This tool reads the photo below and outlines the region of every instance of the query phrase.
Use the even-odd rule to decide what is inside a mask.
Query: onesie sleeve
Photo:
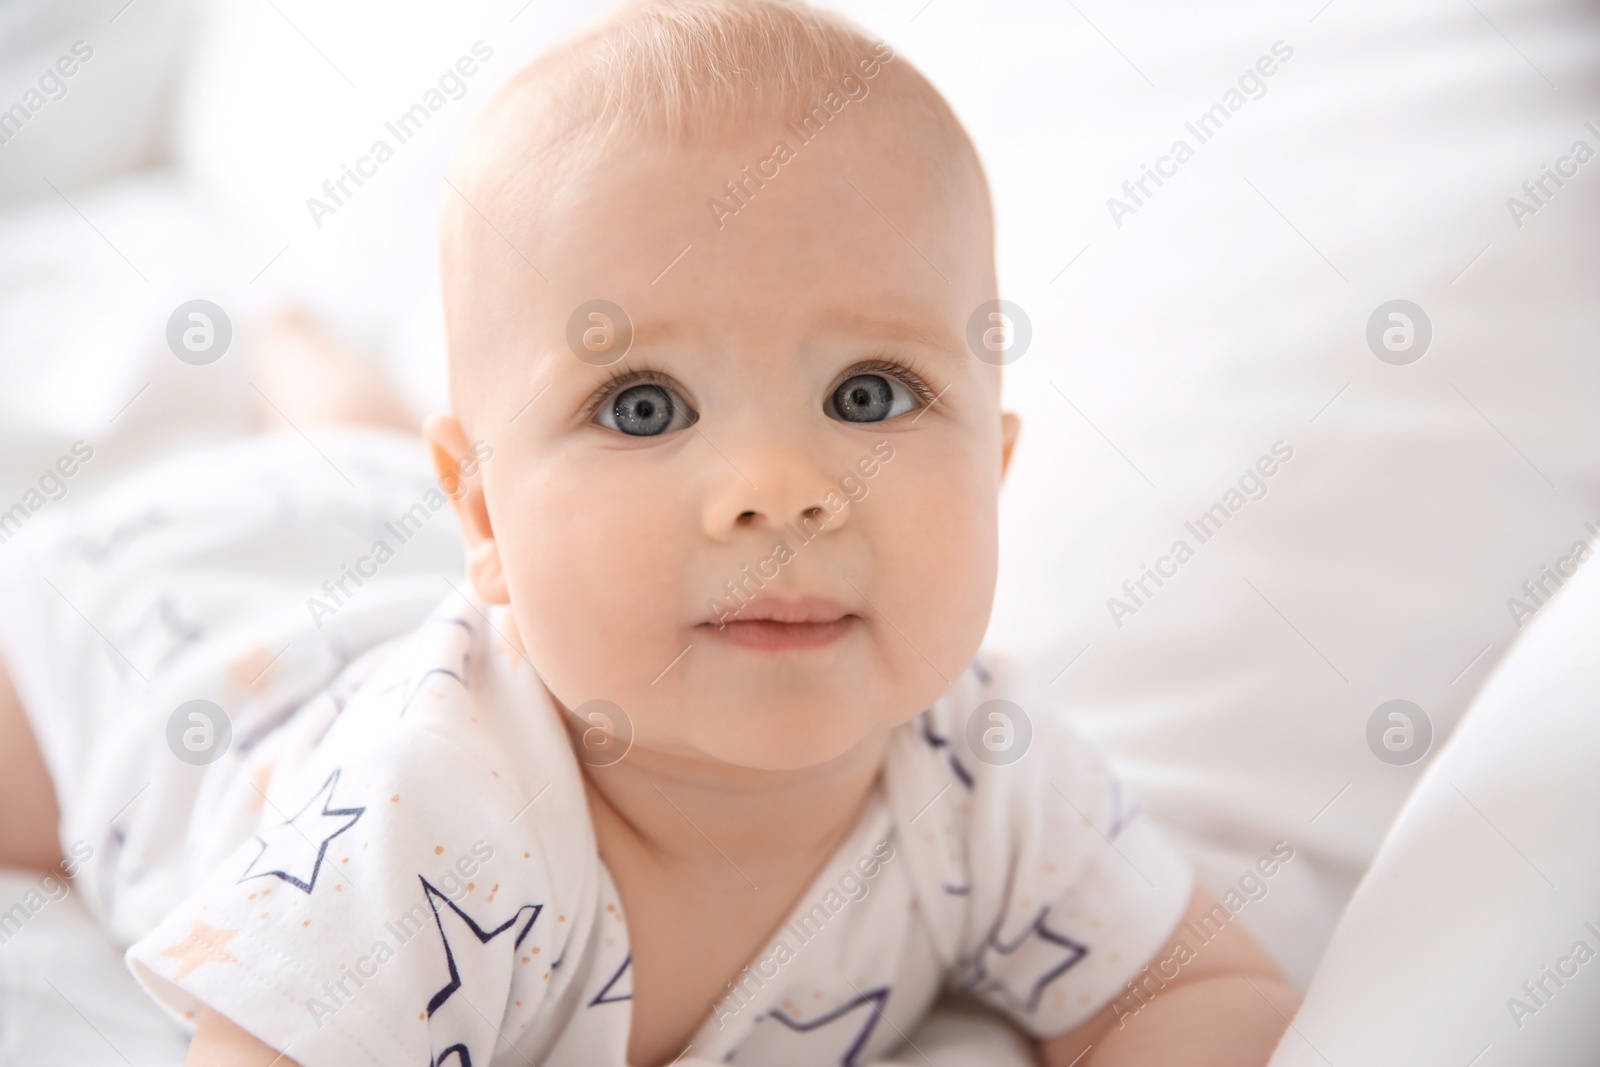
[[[953,984],[1001,1012],[1032,1036],[1045,1038],[1068,1032],[1111,1001],[1167,944],[1185,912],[1195,883],[1192,868],[1128,793],[1095,750],[1069,726],[1056,705],[1035,704],[1029,708],[1003,700],[978,704],[979,727],[951,730],[973,779],[968,845],[970,916]],[[1027,733],[1022,757],[982,752],[986,729],[1010,746]],[[986,718],[990,711],[1013,721]]]
[[[548,964],[563,952],[552,902],[554,860],[515,818],[528,802],[493,743],[473,734],[466,712],[448,700],[416,700],[391,722],[344,722],[282,789],[270,788],[258,829],[186,900],[126,953],[132,971],[160,1003],[191,1021],[208,1005],[304,1067],[415,1063],[490,1063],[510,1004],[523,1014],[536,1007],[549,984]],[[415,681],[416,692],[447,691],[460,681],[438,674]],[[403,697],[411,678],[388,687]]]

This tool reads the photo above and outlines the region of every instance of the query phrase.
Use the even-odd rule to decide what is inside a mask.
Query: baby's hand
[[[282,1053],[266,1045],[222,1015],[208,1008],[202,1014],[185,1061],[185,1067],[299,1067]]]

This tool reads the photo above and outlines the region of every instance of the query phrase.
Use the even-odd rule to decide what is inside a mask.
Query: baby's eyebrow
[[[817,319],[817,331],[825,333],[840,333],[874,340],[907,342],[960,358],[966,354],[960,338],[929,321],[863,313],[845,309],[835,309],[824,314]]]
[[[664,341],[675,341],[695,337],[696,331],[690,324],[674,319],[648,319],[632,323],[632,342],[636,345],[648,345]]]
[[[961,338],[928,321],[889,315],[873,314],[842,308],[825,311],[816,318],[811,333],[889,342],[906,342],[957,358],[968,355]],[[646,347],[656,343],[693,339],[702,332],[693,323],[671,318],[654,318],[632,322],[632,346]]]

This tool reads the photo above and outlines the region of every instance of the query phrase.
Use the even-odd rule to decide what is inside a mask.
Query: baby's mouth
[[[699,625],[713,637],[744,648],[766,651],[786,651],[819,648],[840,640],[861,620],[838,601],[820,597],[788,599],[762,595],[749,600],[735,612],[726,612]]]

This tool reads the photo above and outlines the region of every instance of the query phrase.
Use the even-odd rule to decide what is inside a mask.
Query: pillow
[[[1586,564],[1535,619],[1491,677],[1396,819],[1351,903],[1271,1067],[1324,1067],[1328,1062],[1373,1065],[1470,1062],[1492,1048],[1484,1063],[1590,1064],[1600,1040],[1600,911],[1600,859],[1588,820],[1600,807],[1600,656],[1600,566]]]

